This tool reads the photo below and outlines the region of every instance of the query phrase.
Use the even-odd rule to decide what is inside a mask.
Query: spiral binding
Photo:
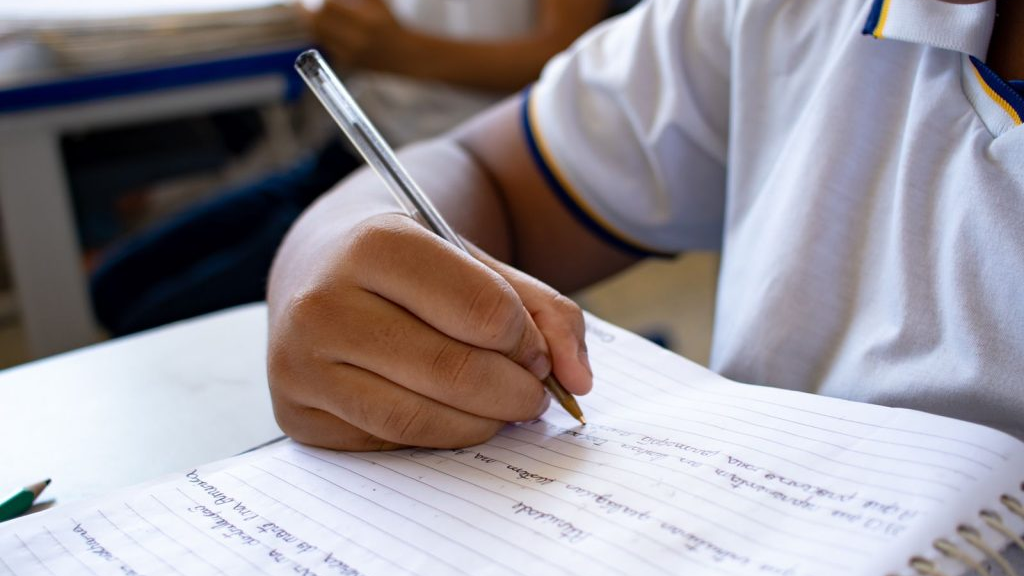
[[[984,541],[982,533],[972,525],[960,525],[955,532],[973,548],[981,553],[984,557],[999,566],[1004,576],[1024,576],[1014,569],[1000,552]],[[991,572],[971,554],[947,539],[941,538],[933,542],[933,546],[944,556],[959,562],[967,568],[975,571],[978,576],[994,576]],[[1008,541],[1024,550],[1024,538],[1012,530],[997,511],[989,510],[981,510],[979,517],[985,525],[1005,537]],[[916,555],[909,562],[909,566],[920,576],[953,576],[942,571],[932,560]],[[1000,503],[1012,514],[1024,519],[1024,505],[1019,498],[1004,493],[1000,498]],[[1024,493],[1024,482],[1020,488]]]

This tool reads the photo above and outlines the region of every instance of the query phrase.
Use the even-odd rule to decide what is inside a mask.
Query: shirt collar
[[[881,39],[891,39],[915,43],[960,52],[984,61],[992,33],[995,15],[995,0],[972,4],[955,4],[934,0],[872,0],[872,6],[863,33]]]

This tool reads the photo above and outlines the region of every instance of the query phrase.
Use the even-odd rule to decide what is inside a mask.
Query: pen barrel
[[[380,135],[317,50],[306,50],[296,59],[295,68],[319,100],[366,161],[385,183],[389,191],[409,215],[464,252],[470,254],[466,247],[403,167],[388,144]],[[554,397],[571,415],[582,423],[586,423],[576,400],[550,375],[543,384]]]
[[[585,418],[574,396],[570,393],[555,379],[553,375],[548,375],[542,382],[545,388],[560,405],[574,418],[583,424],[587,424]]]
[[[468,253],[467,248],[400,163],[389,144],[385,141],[351,96],[347,90],[316,50],[308,50],[299,55],[294,66],[306,83],[368,164],[386,184],[390,193],[409,215],[441,237]]]

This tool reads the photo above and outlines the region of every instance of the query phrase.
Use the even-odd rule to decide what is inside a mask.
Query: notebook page
[[[580,399],[590,425],[582,428],[556,407],[537,421],[508,426],[489,443],[461,450],[406,450],[389,453],[337,453],[287,442],[92,502],[69,505],[0,526],[0,574],[549,574],[614,575],[652,574],[796,576],[910,574],[906,560],[913,554],[929,555],[935,537],[950,536],[960,522],[976,523],[979,509],[999,509],[998,495],[1020,492],[1024,444],[994,430],[933,416],[732,383],[591,316],[588,320],[588,342],[597,380],[594,393]]]

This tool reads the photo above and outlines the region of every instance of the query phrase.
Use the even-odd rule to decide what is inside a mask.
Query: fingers
[[[338,449],[351,450],[374,450],[391,449],[411,445],[438,448],[449,448],[478,444],[492,437],[506,422],[470,414],[417,394],[361,368],[345,365],[333,365],[321,373],[317,379],[318,385],[291,390],[286,398],[274,397],[275,414],[283,430],[297,441]]]
[[[372,293],[353,289],[345,298],[346,306],[333,314],[322,338],[332,343],[329,359],[334,363],[364,370],[434,402],[474,415],[500,421],[522,421],[537,417],[546,408],[546,394],[537,377],[500,353],[467,344],[438,331],[406,310]],[[361,384],[369,377],[346,371],[346,395],[358,389],[382,395],[388,388],[382,384],[375,388]],[[323,311],[322,302],[315,305]],[[330,412],[340,414],[340,408]],[[326,409],[331,407],[315,404]]]
[[[338,449],[375,450],[411,445],[445,448],[477,444],[491,437],[506,422],[536,418],[547,406],[548,398],[539,380],[552,370],[570,392],[583,393],[590,389],[591,378],[585,355],[582,315],[576,306],[547,286],[482,254],[479,261],[432,234],[407,217],[391,214],[367,218],[341,237],[331,236],[331,249],[302,269],[287,268],[287,285],[281,276],[285,269],[277,268],[271,301],[268,378],[280,427],[299,441]],[[281,285],[291,286],[282,297]]]
[[[405,218],[395,222],[392,234],[368,236],[358,251],[365,254],[367,268],[362,280],[366,288],[403,307],[432,326],[454,338],[471,345],[499,352],[542,379],[552,370],[567,390],[575,394],[586,394],[592,387],[593,377],[587,354],[583,316],[577,305],[540,281],[497,260],[473,247],[474,256],[467,255]],[[409,290],[405,278],[417,278],[417,289]]]
[[[337,417],[320,409],[295,405],[287,402],[274,402],[275,417],[282,430],[293,439],[299,442],[335,450],[360,451],[379,451],[399,449],[407,446],[386,441],[351,425]]]
[[[535,324],[545,339],[550,350],[554,373],[560,382],[569,392],[579,395],[588,393],[592,389],[593,375],[589,360],[585,338],[585,324],[582,312],[576,303],[538,280],[478,250],[474,250],[475,255],[502,276],[513,288],[523,303]]]
[[[381,234],[378,226],[372,234],[362,235],[353,249],[353,259],[365,263],[358,281],[363,287],[400,306],[441,332],[469,345],[499,352],[530,371],[538,379],[547,375],[551,368],[546,340],[534,324],[515,289],[501,276],[472,257],[406,218],[398,218],[392,222],[390,232]],[[416,286],[409,286],[409,278],[416,278]]]

